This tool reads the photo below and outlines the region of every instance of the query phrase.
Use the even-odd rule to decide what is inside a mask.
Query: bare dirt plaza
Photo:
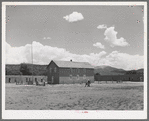
[[[114,82],[114,83],[110,82],[106,83],[101,81],[98,85],[98,82],[96,82],[91,84],[91,87],[85,87],[85,84],[70,84],[48,85],[44,86],[26,85],[17,85],[13,83],[14,84],[6,84],[6,89],[5,106],[6,110],[143,110],[144,101],[143,100],[143,91],[144,83],[142,82],[128,82],[118,83]]]

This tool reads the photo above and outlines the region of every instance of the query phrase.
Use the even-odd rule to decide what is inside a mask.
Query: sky
[[[6,64],[32,63],[31,48],[31,44],[33,48],[33,64],[49,64],[50,60],[54,60],[71,61],[69,60],[80,62],[88,62],[92,65],[97,66],[105,65],[123,69],[127,70],[134,69],[139,69],[144,67],[144,23],[143,19],[144,15],[144,6],[106,6],[100,5],[94,6],[90,5],[86,6],[75,6],[71,5],[67,6],[40,5],[6,5],[6,38],[5,42],[6,48],[6,55],[5,59]]]

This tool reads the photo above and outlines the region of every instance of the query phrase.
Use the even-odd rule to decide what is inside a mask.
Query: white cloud
[[[52,46],[42,45],[41,43],[33,41],[33,52],[34,64],[47,64],[52,60],[62,60],[69,61],[71,58],[73,61],[84,62],[88,62],[91,64],[96,66],[106,64],[104,65],[109,65],[114,67],[126,69],[136,69],[143,68],[144,59],[143,56],[135,55],[130,55],[126,53],[119,53],[118,51],[114,51],[107,55],[108,54],[104,51],[102,51],[98,53],[93,53],[80,55],[71,53],[65,49],[64,48],[50,47]],[[31,60],[31,44],[27,44],[27,45],[19,47],[11,47],[7,42],[6,45],[6,55],[5,60],[6,64],[18,64],[24,62],[29,63],[33,62]]]
[[[113,52],[106,56],[105,61],[104,63],[108,63],[107,64],[115,67],[122,68],[127,70],[132,69],[136,69],[143,68],[144,64],[144,56],[134,55],[130,55],[126,53],[120,53],[117,51],[113,51]]]
[[[99,42],[96,43],[92,45],[98,48],[104,49],[105,48],[104,45],[103,45]]]
[[[105,40],[110,43],[111,47],[118,46],[128,46],[129,45],[123,37],[119,38],[118,40],[117,35],[118,31],[117,33],[114,29],[114,27],[110,27],[106,29],[104,33],[105,37]]]
[[[49,60],[65,60],[69,61],[71,59],[75,61],[84,62],[92,62],[97,59],[95,58],[100,58],[107,53],[104,51],[99,52],[95,54],[96,53],[90,53],[89,55],[83,54],[85,55],[79,55],[71,53],[65,49],[61,48],[53,47],[40,44],[42,43],[36,42],[35,41],[32,43],[33,47],[33,55],[34,63],[39,64],[47,64],[51,61]],[[6,42],[6,63],[9,64],[18,64],[24,62],[29,63],[33,62],[31,60],[31,44],[28,44],[24,46],[18,47],[12,47],[8,44]]]
[[[107,25],[103,24],[104,25],[100,25],[96,28],[101,29],[106,29],[107,27]]]
[[[21,62],[28,62],[30,57],[29,58],[29,54],[27,53],[29,53],[31,49],[30,50],[30,45],[27,44],[27,45],[19,47],[11,47],[7,42],[5,46],[6,46],[6,52],[5,50],[6,54],[6,63],[19,64]]]
[[[47,39],[52,39],[49,37],[47,37]]]
[[[84,18],[82,14],[77,12],[73,12],[72,14],[64,16],[63,18],[69,22],[75,22],[81,20],[85,19]]]
[[[46,39],[52,39],[49,37],[44,37],[43,39],[45,40]]]

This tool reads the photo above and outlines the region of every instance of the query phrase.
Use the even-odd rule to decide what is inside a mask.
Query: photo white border
[[[2,2],[2,119],[147,119],[147,2]],[[90,5],[109,6],[114,6],[133,5],[144,5],[144,110],[140,111],[132,111],[128,110],[122,111],[118,111],[112,110],[114,111],[100,110],[96,111],[92,110],[86,110],[89,113],[85,113],[85,110],[78,110],[79,111],[73,110],[45,110],[5,110],[5,44],[6,26],[5,22],[6,12],[6,5],[87,5],[92,6]]]

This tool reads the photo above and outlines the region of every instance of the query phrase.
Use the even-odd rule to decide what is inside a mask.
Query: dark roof
[[[88,68],[93,69],[94,67],[87,62],[81,62],[67,61],[52,61],[59,67],[72,68]]]

